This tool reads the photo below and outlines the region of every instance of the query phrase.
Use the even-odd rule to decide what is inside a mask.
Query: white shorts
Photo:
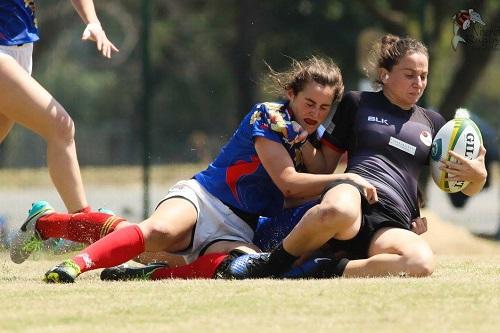
[[[201,251],[211,244],[219,240],[241,241],[247,243],[252,243],[254,233],[251,227],[218,199],[205,190],[205,188],[194,179],[180,181],[174,185],[160,203],[170,198],[179,197],[184,198],[192,203],[195,207],[197,211],[197,221],[194,230],[191,246],[187,249],[177,253],[184,256],[187,262],[189,263],[197,259]]]
[[[33,43],[27,43],[21,46],[10,46],[0,45],[0,53],[8,55],[15,59],[21,67],[23,67],[31,76],[32,70],[32,63]]]

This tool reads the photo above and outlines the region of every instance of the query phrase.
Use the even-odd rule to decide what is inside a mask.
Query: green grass
[[[243,281],[201,280],[168,280],[153,282],[100,282],[97,272],[85,273],[73,285],[47,285],[40,281],[44,272],[63,258],[43,256],[17,266],[8,260],[8,254],[3,251],[0,255],[0,291],[2,308],[0,312],[0,332],[198,332],[444,332],[494,332],[500,329],[500,256],[483,255],[466,257],[440,255],[436,272],[432,277],[420,279],[406,278],[340,279],[309,281],[285,281],[265,280]]]

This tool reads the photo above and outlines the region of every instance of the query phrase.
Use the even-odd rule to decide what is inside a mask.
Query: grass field
[[[40,280],[44,272],[59,261],[61,257],[47,257],[17,265],[10,263],[7,252],[0,252],[0,291],[2,308],[0,312],[0,332],[7,332],[192,332],[498,332],[500,328],[500,255],[450,256],[438,256],[438,267],[433,277],[420,279],[405,278],[346,279],[290,281],[266,280],[243,281],[197,280],[186,281],[178,280],[151,282],[100,282],[97,272],[88,273],[71,285],[47,285]]]
[[[7,251],[0,251],[0,332],[114,332],[118,333],[131,332],[308,332],[500,332],[500,243],[483,240],[473,236],[466,230],[445,222],[434,212],[424,210],[423,214],[431,221],[429,231],[424,235],[437,255],[437,268],[432,277],[420,279],[405,278],[343,279],[307,281],[286,281],[270,280],[236,281],[208,280],[104,283],[99,280],[99,272],[85,273],[74,285],[47,285],[40,280],[46,271],[66,257],[43,254],[20,265],[11,264]],[[141,170],[137,167],[118,168],[83,168],[83,176],[86,184],[104,184],[111,185],[136,184],[141,181]],[[52,188],[46,169],[33,170],[0,170],[0,183],[7,193],[12,189],[27,186]],[[188,164],[152,168],[151,178],[153,184],[171,184],[176,180],[188,177],[205,166]]]

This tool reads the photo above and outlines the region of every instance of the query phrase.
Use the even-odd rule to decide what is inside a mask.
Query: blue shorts
[[[281,243],[281,242],[290,232],[300,220],[305,213],[312,207],[318,204],[320,200],[315,200],[294,208],[284,209],[281,214],[273,217],[259,217],[257,227],[254,234],[253,243],[259,247],[262,251],[266,252],[270,251],[275,247]]]

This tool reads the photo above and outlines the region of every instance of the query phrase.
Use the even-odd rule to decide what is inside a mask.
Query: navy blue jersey
[[[39,39],[35,13],[35,7],[34,0],[0,0],[0,45],[19,45],[36,41]]]
[[[194,178],[213,195],[227,205],[245,213],[269,216],[279,214],[284,206],[284,195],[274,183],[260,161],[255,148],[254,141],[256,137],[262,137],[274,141],[283,145],[289,154],[297,171],[301,172],[305,171],[300,150],[292,143],[298,134],[293,128],[291,115],[287,109],[287,103],[261,103],[254,106],[242,121],[230,140],[222,149],[220,153],[207,169],[195,175]]]
[[[382,92],[349,92],[344,96],[335,113],[330,127],[331,135],[327,138],[339,152],[348,151],[348,163],[346,171],[360,175],[376,187],[379,199],[379,207],[395,218],[394,223],[409,230],[411,220],[420,215],[417,196],[417,180],[422,167],[428,163],[432,143],[432,139],[445,122],[444,118],[438,113],[416,106],[408,110],[401,109],[390,102]]]

